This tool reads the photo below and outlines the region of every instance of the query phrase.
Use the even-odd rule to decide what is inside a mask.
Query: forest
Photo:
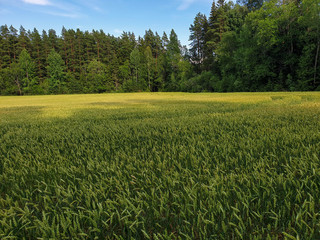
[[[102,30],[83,31],[63,28],[60,35],[51,29],[40,32],[36,29],[27,30],[21,25],[19,31],[12,26],[2,25],[0,31],[0,95],[24,95],[84,93],[162,91],[211,92],[301,91],[320,90],[320,7],[319,0],[242,0],[236,3],[219,0],[213,2],[209,16],[198,12],[190,26],[190,46],[182,46],[175,31],[159,34],[148,29],[143,36],[137,36],[132,32],[123,32],[119,38],[106,33]]]

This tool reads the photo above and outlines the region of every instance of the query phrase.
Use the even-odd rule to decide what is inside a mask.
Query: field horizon
[[[190,100],[190,96],[193,101],[208,101],[219,102],[242,103],[273,102],[281,100],[291,101],[297,103],[305,104],[306,102],[310,102],[320,99],[320,92],[250,92],[228,93],[211,93],[207,92],[203,93],[162,92],[155,92],[151,93],[147,92],[132,92],[130,93],[113,93],[91,94],[69,94],[47,95],[35,95],[13,96],[0,96],[0,109],[15,107],[42,106],[53,107],[65,107],[69,105],[71,107],[80,108],[87,104],[94,104],[89,107],[94,107],[93,105],[100,102],[103,103],[109,101],[110,106],[120,104],[126,104],[129,106],[143,104],[148,104],[148,100],[154,100],[156,99],[165,101],[176,100],[182,101],[185,100]],[[314,101],[314,105],[319,103]]]

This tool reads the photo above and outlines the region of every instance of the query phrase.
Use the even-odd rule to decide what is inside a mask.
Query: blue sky
[[[138,35],[143,36],[145,31],[149,29],[157,31],[161,37],[164,30],[169,34],[172,28],[175,30],[182,44],[188,44],[189,33],[189,27],[198,11],[207,15],[210,11],[212,0],[103,0],[20,0],[0,0],[0,25],[12,25],[19,30],[21,24],[26,30],[32,30],[35,26],[39,31],[51,29],[55,29],[58,35],[60,35],[62,27],[91,31],[93,29],[98,30],[102,29],[105,33],[109,33],[118,37],[124,31],[131,31]]]

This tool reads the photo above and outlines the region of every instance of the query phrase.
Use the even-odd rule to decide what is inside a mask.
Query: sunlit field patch
[[[8,97],[0,97],[0,239],[205,239],[320,239],[320,120],[320,93],[229,93],[223,94],[203,93],[199,94],[181,93],[147,93]]]

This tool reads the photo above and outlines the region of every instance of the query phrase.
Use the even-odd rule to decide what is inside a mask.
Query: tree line
[[[62,28],[60,36],[52,29],[39,33],[37,29],[27,31],[21,26],[19,31],[12,26],[2,25],[0,31],[0,95],[85,93],[97,93],[117,91],[121,92],[144,91],[188,91],[192,92],[209,91],[227,92],[236,91],[279,91],[320,90],[320,73],[319,69],[320,55],[320,6],[317,0],[247,0],[236,3],[219,0],[213,2],[209,17],[201,13],[196,15],[190,27],[190,49],[182,45],[173,29],[168,36],[165,32],[161,35],[148,29],[143,37],[136,37],[134,33],[124,32],[119,38],[101,31],[85,31]]]
[[[197,75],[189,80],[195,91],[204,90],[224,92],[239,91],[301,91],[320,90],[319,52],[320,44],[320,0],[272,0],[268,1],[258,0],[243,0],[237,4],[227,3],[223,0],[213,2],[209,18],[199,12],[190,28],[191,34],[190,38],[192,42],[190,52],[193,65]]]
[[[143,37],[136,38],[133,33],[125,32],[119,37],[115,37],[102,31],[84,31],[63,28],[60,37],[52,28],[47,32],[43,30],[41,36],[38,30],[28,31],[20,26],[19,35],[15,27],[1,26],[0,86],[1,94],[49,94],[72,93],[97,93],[115,91],[179,91],[175,83],[183,81],[191,76],[192,66],[186,57],[187,49],[181,46],[176,33],[173,29],[168,37],[166,33],[161,36],[148,29]]]

